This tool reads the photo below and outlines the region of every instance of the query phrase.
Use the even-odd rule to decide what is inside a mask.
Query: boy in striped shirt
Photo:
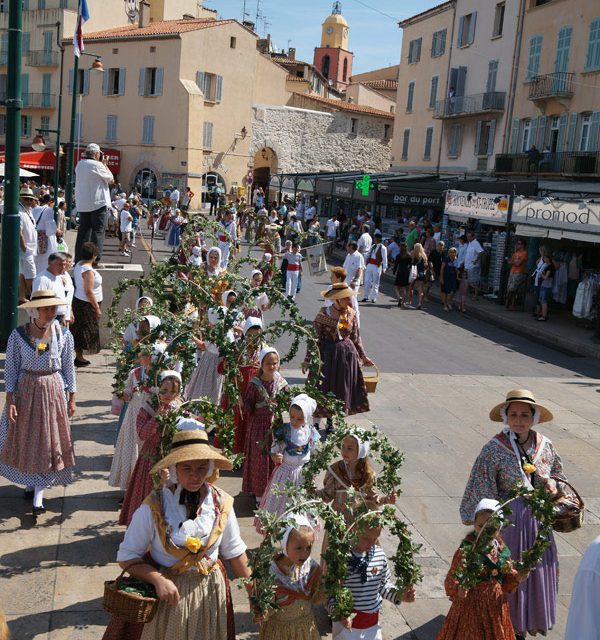
[[[348,560],[348,573],[343,585],[351,591],[354,603],[353,616],[333,622],[332,636],[334,640],[382,640],[383,638],[379,621],[379,614],[384,598],[397,606],[401,602],[415,602],[415,590],[412,586],[400,594],[395,587],[384,551],[377,543],[382,528],[377,528],[365,528],[359,537],[357,543]],[[330,607],[334,601],[330,601]]]

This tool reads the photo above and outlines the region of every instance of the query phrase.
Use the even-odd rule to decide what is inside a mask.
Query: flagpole
[[[74,182],[73,178],[74,162],[74,149],[76,136],[77,104],[77,99],[79,91],[79,56],[74,55],[74,64],[72,88],[71,119],[69,141],[67,145],[66,162],[66,182],[65,189],[66,215],[72,220],[71,216],[73,197],[73,190]]]

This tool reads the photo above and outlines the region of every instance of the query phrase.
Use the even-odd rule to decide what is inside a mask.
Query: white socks
[[[40,487],[34,487],[33,507],[43,507],[43,498],[44,488]]]

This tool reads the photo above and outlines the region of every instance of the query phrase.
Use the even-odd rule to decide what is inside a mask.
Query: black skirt
[[[91,303],[81,300],[77,298],[73,298],[72,309],[73,310],[74,322],[70,325],[70,329],[73,335],[75,351],[85,351],[92,354],[100,352],[100,342],[99,325],[95,310]]]

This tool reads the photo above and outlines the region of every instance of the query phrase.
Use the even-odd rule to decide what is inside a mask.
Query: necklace
[[[47,327],[44,325],[41,327],[39,327],[35,319],[34,318],[33,323],[38,330],[41,331],[46,331]]]
[[[522,446],[526,445],[529,440],[531,436],[531,431],[529,431],[526,439],[522,443],[518,436],[517,435],[517,440],[520,445]]]

